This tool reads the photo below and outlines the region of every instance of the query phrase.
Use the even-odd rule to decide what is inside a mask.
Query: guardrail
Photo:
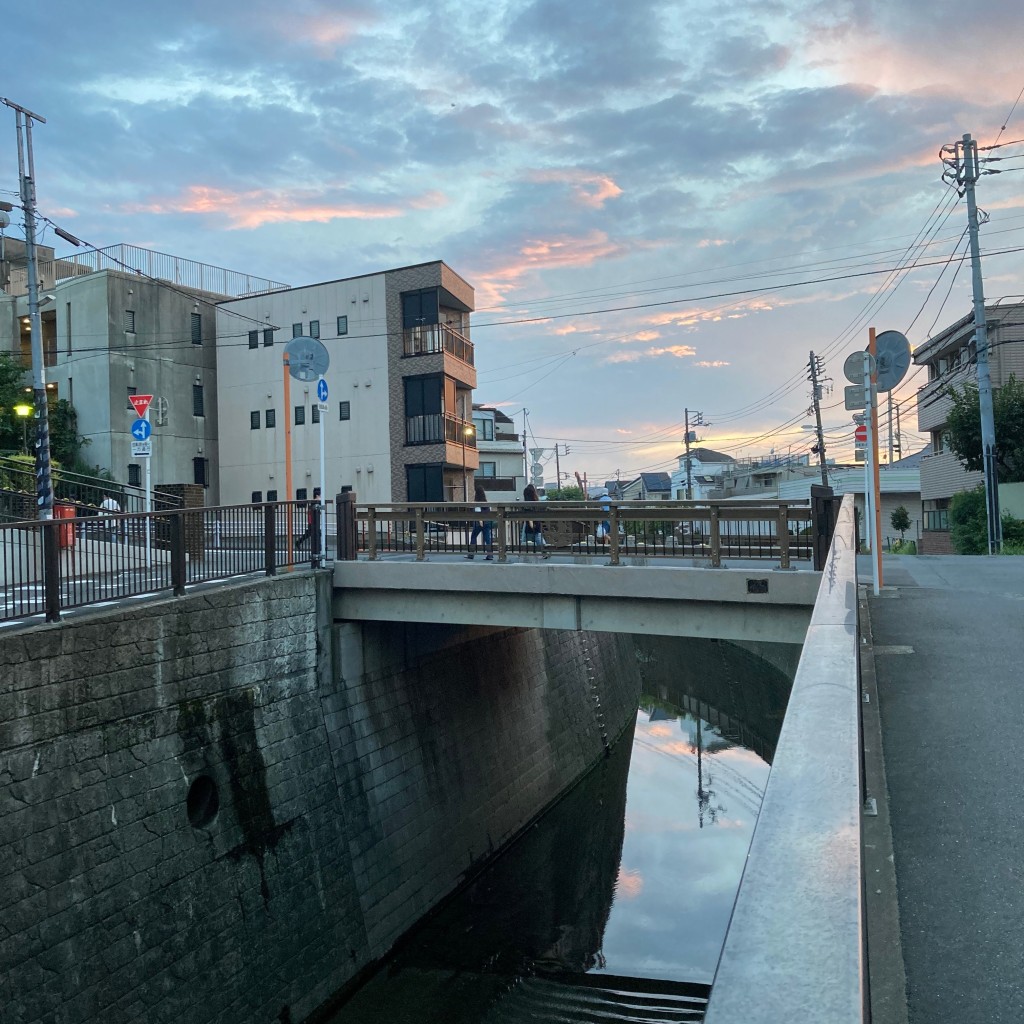
[[[715,568],[726,558],[753,558],[778,560],[781,568],[790,568],[794,560],[812,560],[814,543],[811,506],[792,502],[736,502],[720,503],[615,501],[601,505],[577,502],[489,503],[484,514],[471,502],[357,505],[352,495],[343,495],[342,514],[351,516],[351,545],[339,558],[352,558],[361,553],[373,560],[386,553],[413,552],[418,562],[432,553],[470,553],[472,527],[480,520],[491,524],[490,546],[498,563],[516,555],[556,553],[575,555],[607,556],[613,566],[628,558],[687,557],[705,559]],[[540,536],[524,527],[533,521],[541,524]],[[475,548],[482,553],[488,541],[482,533]]]
[[[315,568],[322,563],[319,526],[321,514],[326,514],[329,540],[334,536],[334,509],[306,502],[274,502],[248,505],[166,510],[154,513],[109,514],[0,524],[0,622],[41,615],[48,621],[58,621],[63,610],[164,590],[180,596],[189,585],[255,573],[274,575],[280,570],[307,564]]]
[[[847,494],[841,506],[746,863],[712,989],[706,1019],[707,1024],[776,1024],[783,1021],[826,1021],[830,1024],[860,1024],[869,1019],[861,858],[862,787],[858,607],[853,497]]]

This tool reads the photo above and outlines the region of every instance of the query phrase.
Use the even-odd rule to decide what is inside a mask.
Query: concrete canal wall
[[[0,638],[0,1005],[6,1022],[300,1022],[372,961],[599,758],[609,740],[632,718],[640,685],[631,638],[616,635],[391,624],[362,627],[330,621],[331,581],[327,573],[222,587],[175,600],[147,601]]]

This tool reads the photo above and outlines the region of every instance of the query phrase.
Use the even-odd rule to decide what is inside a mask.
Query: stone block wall
[[[331,580],[324,574],[276,578],[131,605],[0,638],[0,856],[6,884],[0,888],[0,1003],[4,1022],[266,1022],[303,1021],[521,829],[602,754],[605,739],[631,719],[639,684],[629,638],[577,634],[381,626],[367,631],[329,622]]]

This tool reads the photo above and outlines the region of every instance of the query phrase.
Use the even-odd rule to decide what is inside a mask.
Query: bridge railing
[[[483,513],[474,502],[353,504],[355,544],[352,554],[363,554],[372,560],[389,553],[414,553],[416,560],[423,560],[433,553],[469,553],[473,527],[480,520],[490,523],[494,558],[503,563],[508,557],[549,553],[607,557],[612,566],[633,558],[699,558],[718,568],[725,558],[776,560],[783,569],[797,560],[813,559],[812,513],[809,505],[796,502],[737,501],[704,503],[669,501],[618,501],[602,504],[574,502],[488,503]],[[541,523],[541,542],[528,524]],[[485,536],[476,538],[477,550],[484,548]]]
[[[305,502],[274,502],[257,504],[57,518],[46,522],[27,520],[0,524],[0,622],[42,615],[48,621],[58,621],[63,610],[165,590],[180,596],[189,585],[255,573],[270,575],[293,566],[321,564],[319,522],[325,506]],[[333,509],[327,523],[333,537]]]

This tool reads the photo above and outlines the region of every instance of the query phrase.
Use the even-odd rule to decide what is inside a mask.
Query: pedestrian
[[[296,540],[296,546],[300,545],[310,538],[314,528],[315,508],[319,501],[321,493],[321,489],[317,486],[313,491],[313,500],[307,504],[306,508],[307,512],[307,524],[305,532]]]
[[[550,553],[547,549],[544,539],[541,520],[524,520],[521,540],[525,544],[532,540],[536,548],[541,551],[542,557],[546,559],[550,557]],[[534,485],[529,483],[524,490],[523,501],[532,503],[540,501],[540,497]]]
[[[103,499],[100,507],[103,514],[110,516],[120,515],[121,509],[117,500],[111,495],[107,494]],[[112,519],[109,523],[106,531],[110,540],[116,539],[119,529],[119,525],[118,521]]]
[[[476,484],[474,498],[476,504],[474,512],[485,514],[483,518],[474,522],[471,533],[468,553],[465,558],[472,560],[475,556],[478,538],[483,535],[485,554],[485,560],[493,561],[492,522],[485,517],[490,510],[486,503],[487,495],[482,485]]]
[[[607,542],[610,534],[610,520],[611,500],[607,489],[604,489],[598,497],[601,509],[604,514],[604,518],[597,524],[595,531],[595,538],[602,545]]]

